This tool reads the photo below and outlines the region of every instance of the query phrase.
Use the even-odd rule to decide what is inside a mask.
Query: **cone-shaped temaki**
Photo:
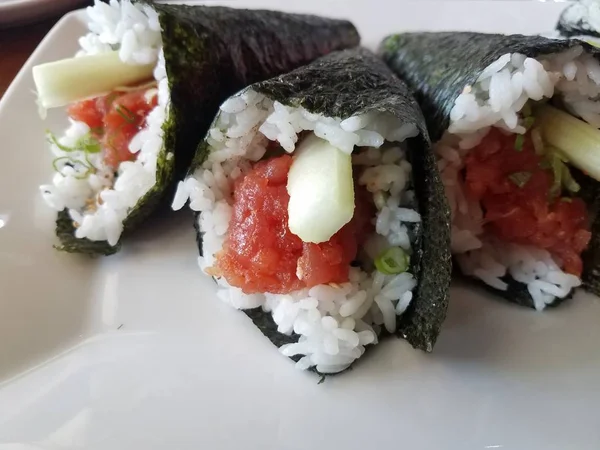
[[[395,333],[406,338],[413,346],[431,352],[445,316],[451,267],[449,247],[449,214],[421,110],[403,83],[375,55],[364,48],[333,53],[295,71],[246,88],[224,102],[204,142],[200,146],[191,172],[178,188],[173,207],[177,209],[188,203],[196,213],[201,270],[217,279],[219,297],[236,308],[244,310],[283,354],[295,358],[298,367],[331,374],[345,370],[384,335]]]
[[[385,61],[413,89],[426,117],[452,213],[452,252],[462,272],[483,282],[512,301],[540,309],[569,297],[573,288],[582,284],[597,293],[598,235],[592,233],[596,227],[598,181],[600,177],[600,104],[596,100],[600,92],[600,68],[596,48],[577,40],[556,40],[535,36],[487,34],[463,32],[397,34],[384,39],[380,51]]]
[[[301,66],[329,52],[359,45],[359,36],[353,25],[347,21],[261,10],[248,10],[217,7],[132,3],[125,0],[108,4],[98,2],[89,9],[90,33],[79,40],[82,48],[78,57],[35,67],[34,72],[41,106],[46,108],[67,106],[72,125],[61,138],[49,135],[56,173],[52,184],[42,186],[42,194],[49,205],[58,211],[57,233],[64,251],[92,254],[111,254],[119,249],[122,239],[158,208],[163,199],[171,197],[174,181],[185,175],[197,144],[204,136],[220,104],[229,96],[251,83],[267,79]]]

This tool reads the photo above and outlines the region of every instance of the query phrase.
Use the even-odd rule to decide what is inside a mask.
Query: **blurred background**
[[[93,4],[93,0],[0,0],[0,98],[2,97],[14,77],[35,48],[56,22],[68,11]]]
[[[69,11],[93,4],[93,0],[0,0],[0,98],[3,96],[15,76],[24,63],[46,34],[63,15]],[[536,0],[540,1],[565,1],[563,0]],[[188,0],[188,2],[198,1],[200,0]]]

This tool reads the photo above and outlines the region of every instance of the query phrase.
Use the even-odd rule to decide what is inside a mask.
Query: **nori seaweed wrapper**
[[[433,143],[438,141],[449,126],[451,110],[455,100],[466,86],[473,85],[482,71],[490,64],[506,53],[520,53],[533,58],[548,54],[560,52],[579,45],[583,46],[585,51],[598,56],[598,50],[587,43],[577,40],[550,39],[539,36],[489,34],[469,32],[442,32],[434,33],[420,32],[394,35],[387,37],[380,46],[381,56],[397,75],[405,81],[413,91],[423,111]]]
[[[422,221],[415,231],[417,236],[413,243],[413,254],[411,258],[411,270],[419,282],[413,293],[413,299],[407,311],[399,318],[398,334],[415,347],[427,351],[432,350],[446,314],[451,270],[449,211],[422,113],[405,84],[396,77],[377,56],[364,48],[333,53],[297,70],[270,80],[252,85],[248,88],[263,94],[272,100],[294,107],[303,107],[310,112],[332,117],[346,118],[371,112],[384,112],[393,115],[403,123],[415,123],[421,135],[408,141],[408,156],[413,168],[414,188]],[[276,346],[297,341],[297,335],[287,336],[279,333],[270,313],[257,308],[245,312],[261,330]],[[208,146],[206,142],[199,147],[195,162],[200,163],[207,157]],[[198,243],[201,251],[201,236],[198,232]]]
[[[168,117],[164,125],[164,144],[159,156],[156,185],[138,202],[125,221],[122,238],[132,231],[162,204],[171,199],[175,182],[185,174],[193,158],[197,144],[204,136],[221,103],[227,98],[246,86],[290,71],[330,52],[357,46],[361,40],[356,29],[349,21],[264,10],[252,10],[204,6],[168,5],[147,2],[157,10],[162,30],[162,38],[171,100]],[[108,255],[119,251],[121,241],[114,247],[105,242],[74,238],[74,226],[64,210],[57,219],[57,234],[62,245],[58,248],[65,251],[100,255]]]
[[[473,85],[483,70],[502,55],[516,52],[535,58],[543,55],[561,52],[578,45],[583,46],[585,51],[600,59],[600,51],[587,43],[579,40],[550,39],[538,36],[489,34],[469,32],[419,32],[393,35],[384,39],[379,50],[382,57],[395,73],[406,82],[414,93],[424,113],[433,143],[439,140],[450,124],[450,112],[456,99],[466,86]],[[600,220],[597,213],[598,209],[595,200],[600,194],[600,183],[587,177],[583,177],[582,197],[589,205],[593,222],[592,229],[593,235],[591,243],[583,255],[584,271],[582,278],[584,288],[596,294],[600,294]],[[534,307],[532,298],[524,285],[506,277],[504,280],[510,285],[507,291],[493,291],[511,301],[525,306]],[[559,304],[562,299],[556,299],[553,304]]]
[[[597,14],[600,10],[598,7],[598,2],[594,0],[589,0],[583,1],[579,0],[571,3],[564,9],[559,18],[556,28],[560,35],[566,37],[585,37],[600,38],[600,24],[594,24],[591,18],[594,13]],[[595,8],[597,11],[590,11]]]
[[[582,283],[584,289],[596,295],[600,296],[600,183],[593,179],[585,175],[579,170],[572,168],[571,170],[572,174],[581,187],[580,196],[586,202],[592,222],[591,233],[592,231],[592,238],[587,248],[582,255],[583,264]]]

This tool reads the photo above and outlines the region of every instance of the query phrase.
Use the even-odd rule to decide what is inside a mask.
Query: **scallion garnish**
[[[87,154],[94,153],[98,153],[102,151],[101,146],[97,139],[88,134],[78,140],[76,144],[76,148],[80,149],[82,151]]]
[[[564,188],[570,192],[575,193],[579,192],[581,188],[579,184],[575,180],[572,176],[569,169],[566,164],[563,163],[562,170],[562,184]]]
[[[534,148],[535,153],[539,156],[544,154],[544,145],[542,137],[539,128],[535,128],[530,131],[531,138]]]
[[[544,159],[540,161],[539,166],[541,169],[548,170],[552,168],[552,166],[549,160],[548,159]]]
[[[50,131],[46,131],[46,135],[49,142],[59,148],[61,151],[66,152],[70,152],[75,151],[75,149],[62,145]]]
[[[535,117],[533,116],[528,116],[527,118],[526,116],[523,122],[524,126],[526,129],[527,130],[531,129],[535,122]]]
[[[52,161],[52,165],[55,171],[61,173],[61,171],[68,163],[75,169],[77,165],[85,167],[86,171],[74,177],[77,179],[84,179],[92,173],[95,173],[95,169],[87,157],[87,154],[85,154],[86,162],[81,161],[70,156],[57,157]],[[58,165],[60,161],[68,161],[60,167]]]
[[[530,179],[532,175],[530,172],[526,172],[524,171],[522,172],[516,172],[509,175],[508,178],[516,185],[520,188],[524,187]]]
[[[60,172],[61,168],[57,166],[59,162],[65,160],[73,161],[71,157],[69,156],[65,156],[63,157],[59,157],[55,158],[52,162],[52,165],[54,169],[56,172]]]
[[[399,274],[405,272],[408,268],[410,264],[410,256],[406,251],[399,247],[391,247],[379,255],[374,262],[375,266],[379,272],[388,275]]]
[[[127,122],[131,124],[132,123],[134,123],[136,119],[136,115],[130,110],[126,107],[122,105],[118,105],[115,109],[118,114]]]
[[[577,193],[581,188],[580,186],[571,175],[569,168],[565,162],[566,158],[562,156],[560,150],[550,147],[550,150],[547,156],[549,163],[553,173],[554,180],[550,192],[551,198],[557,197],[560,193],[562,188],[572,193]]]
[[[65,165],[70,163],[74,168],[77,166],[83,167],[87,170],[83,173],[74,177],[78,179],[83,179],[87,177],[96,170],[88,155],[101,152],[102,148],[98,140],[88,133],[77,140],[72,148],[61,144],[55,136],[51,132],[47,132],[48,140],[62,151],[69,154],[76,152],[82,153],[85,161],[82,161],[74,156],[69,155],[65,156],[60,156],[54,159],[52,163],[54,170],[60,173],[64,166]],[[58,166],[61,161],[68,161],[61,167]]]
[[[524,140],[525,136],[520,134],[516,136],[515,141],[514,147],[516,151],[520,152],[523,150]]]
[[[552,186],[550,190],[550,195],[552,199],[560,195],[562,183],[563,168],[564,164],[557,155],[556,156],[553,152],[550,156],[550,162],[553,174],[554,180]]]
[[[572,198],[568,197],[562,197],[561,200],[562,202],[571,203],[572,203]]]
[[[62,151],[68,153],[76,151],[87,153],[99,153],[101,150],[101,146],[97,139],[96,139],[88,133],[77,140],[73,147],[69,147],[61,144],[55,136],[51,132],[47,131],[48,140]]]

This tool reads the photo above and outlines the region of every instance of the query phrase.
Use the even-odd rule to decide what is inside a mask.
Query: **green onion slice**
[[[575,193],[579,192],[581,188],[579,184],[575,180],[572,176],[569,169],[566,164],[563,163],[562,170],[562,184],[564,188],[570,192]]]
[[[78,139],[73,147],[69,147],[64,145],[60,143],[53,133],[47,131],[47,137],[50,143],[55,144],[61,151],[68,153],[78,151],[86,153],[97,153],[101,152],[101,146],[98,140],[89,133],[85,135]]]
[[[533,116],[529,116],[525,118],[523,122],[524,126],[527,130],[531,129],[535,122],[535,117]]]
[[[550,157],[550,162],[553,174],[554,180],[553,184],[550,190],[550,195],[552,199],[560,195],[562,185],[563,167],[564,163],[553,153]]]
[[[119,104],[115,109],[118,114],[128,123],[133,124],[136,120],[136,115],[130,110],[126,107],[124,106]]]
[[[388,275],[399,274],[405,272],[408,268],[410,264],[410,256],[406,251],[399,247],[391,247],[379,255],[374,262],[375,266],[379,272]]]
[[[539,166],[541,169],[548,170],[552,168],[552,166],[549,160],[545,158],[540,161]]]
[[[565,162],[565,157],[561,154],[560,150],[551,147],[548,155],[550,166],[552,170],[554,178],[554,181],[550,191],[551,198],[556,198],[560,193],[562,188],[572,193],[576,193],[580,191],[581,187],[575,180],[570,172],[569,168]]]
[[[508,178],[516,185],[520,188],[524,187],[530,179],[532,175],[530,172],[526,172],[524,171],[522,172],[516,172],[509,175]]]
[[[64,156],[55,158],[52,162],[52,165],[55,171],[61,173],[61,169],[67,164],[69,163],[74,167],[78,165],[86,168],[86,171],[82,174],[74,178],[79,179],[83,179],[87,178],[90,174],[95,173],[96,170],[91,163],[87,157],[87,153],[85,155],[86,162],[70,157],[72,156]],[[63,167],[59,167],[58,163],[62,161],[66,161]]]
[[[58,164],[62,161],[66,161],[65,164],[70,163],[74,166],[78,165],[86,168],[86,172],[76,177],[77,179],[86,179],[90,174],[95,173],[96,170],[89,158],[90,154],[102,152],[102,148],[98,140],[88,133],[77,140],[74,146],[70,147],[60,144],[55,136],[51,132],[47,131],[47,137],[50,142],[55,145],[61,150],[66,153],[71,153],[78,152],[83,153],[84,161],[70,155],[62,156],[56,158],[52,161],[52,165],[55,171],[60,173],[61,169]]]
[[[543,155],[544,153],[544,143],[541,134],[540,130],[537,128],[533,128],[535,129],[532,129],[530,134],[536,155]]]
[[[524,135],[519,134],[519,135],[516,136],[514,147],[516,151],[520,152],[523,150],[524,140],[525,139]]]

